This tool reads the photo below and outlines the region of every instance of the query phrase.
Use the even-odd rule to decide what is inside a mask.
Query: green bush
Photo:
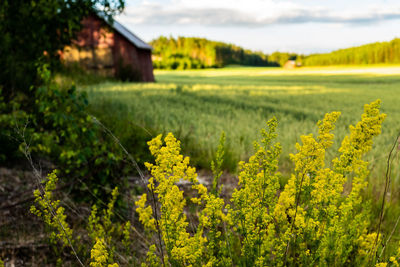
[[[147,262],[177,266],[299,266],[328,266],[367,265],[375,262],[375,255],[378,248],[382,249],[376,232],[372,231],[370,206],[362,198],[362,191],[367,187],[368,163],[362,160],[363,155],[372,148],[372,138],[380,134],[385,115],[379,112],[379,100],[366,106],[360,122],[350,128],[350,134],[344,138],[337,157],[326,167],[325,152],[333,143],[335,123],[341,113],[333,112],[325,115],[325,119],[318,123],[319,129],[318,135],[315,139],[312,134],[301,137],[302,144],[296,144],[298,153],[290,156],[296,168],[282,191],[279,185],[278,160],[281,150],[280,144],[274,142],[277,123],[275,119],[268,122],[268,127],[261,131],[263,138],[261,142],[254,145],[255,153],[247,162],[239,162],[239,185],[234,191],[229,204],[225,204],[223,199],[207,190],[197,179],[195,169],[189,166],[189,158],[180,155],[180,142],[175,139],[172,134],[168,134],[163,141],[161,135],[149,142],[150,150],[155,159],[155,164],[146,164],[152,175],[149,181],[148,190],[136,203],[140,221],[149,233],[154,233],[154,239],[160,238],[149,251]],[[197,195],[188,200],[198,205],[198,223],[190,228],[185,208],[187,201],[176,184],[181,179],[189,181]],[[154,204],[154,195],[159,203],[159,211]]]
[[[301,136],[302,144],[296,143],[297,153],[290,156],[296,167],[287,183],[282,190],[279,183],[278,161],[281,151],[281,145],[275,142],[277,121],[274,117],[261,132],[262,140],[254,144],[255,153],[248,161],[239,163],[239,182],[228,203],[221,197],[218,185],[223,157],[224,135],[222,135],[215,160],[212,164],[214,179],[211,192],[198,181],[196,170],[189,165],[189,158],[181,155],[180,142],[170,133],[164,139],[159,135],[148,143],[151,154],[155,157],[154,163],[145,163],[151,174],[144,194],[134,203],[148,241],[148,250],[146,258],[140,257],[143,266],[342,266],[355,265],[398,266],[400,249],[390,253],[395,256],[379,258],[384,248],[382,240],[372,221],[370,205],[363,197],[362,192],[367,186],[368,164],[362,157],[371,149],[373,138],[380,134],[382,122],[387,115],[380,113],[380,100],[365,106],[360,122],[350,128],[350,133],[343,140],[336,157],[329,163],[325,161],[326,152],[333,145],[335,124],[341,113],[337,112],[327,113],[323,120],[318,122],[318,134],[315,138],[312,134]],[[117,266],[115,258],[116,250],[115,242],[130,246],[129,222],[124,227],[119,223],[112,224],[113,209],[117,193],[116,188],[107,207],[100,218],[95,205],[89,220],[88,234],[92,241],[91,266]],[[44,212],[45,222],[54,229],[53,236],[58,236],[61,242],[66,242],[59,226],[48,216],[46,202],[35,192],[36,201]],[[58,205],[47,191],[55,189],[55,177],[52,173],[43,193],[54,206]],[[182,180],[189,182],[192,191],[188,196],[178,185]],[[62,211],[54,216],[61,216],[59,221],[64,222],[65,218]],[[191,212],[195,214],[195,220],[187,218]],[[41,214],[38,209],[32,208],[36,214]],[[128,255],[134,253],[126,249]]]
[[[123,179],[128,169],[123,160],[123,154],[120,148],[96,120],[96,119],[87,113],[88,102],[85,93],[77,93],[76,87],[62,88],[50,80],[50,71],[45,67],[39,69],[40,76],[45,81],[43,85],[34,90],[34,104],[29,106],[24,106],[24,98],[16,98],[10,103],[1,105],[2,112],[0,117],[1,137],[3,154],[0,158],[9,161],[13,154],[16,159],[20,159],[27,153],[31,154],[34,160],[45,159],[58,167],[62,177],[71,177],[64,182],[72,187],[74,195],[81,201],[92,200],[101,197],[117,185],[124,185]],[[95,196],[87,193],[88,188]]]

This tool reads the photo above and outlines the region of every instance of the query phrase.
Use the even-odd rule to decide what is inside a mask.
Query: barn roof
[[[115,30],[127,39],[138,48],[149,50],[152,50],[152,47],[148,44],[146,43],[137,36],[130,31],[125,27],[114,19],[112,24],[110,23],[108,19],[102,14],[100,13],[95,14],[102,19],[108,24]]]
[[[131,42],[137,47],[143,49],[151,50],[153,48],[148,44],[146,43],[130,31],[121,24],[118,22],[114,20],[113,24],[111,26],[118,32]]]

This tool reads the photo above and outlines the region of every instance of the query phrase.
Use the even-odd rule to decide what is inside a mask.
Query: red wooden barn
[[[115,20],[112,24],[108,24],[105,20],[96,15],[91,15],[82,21],[83,28],[71,45],[64,48],[62,55],[62,59],[66,65],[78,64],[85,69],[91,71],[106,75],[111,75],[126,80],[134,80],[148,82],[153,82],[154,78],[151,54],[152,47],[143,41]]]

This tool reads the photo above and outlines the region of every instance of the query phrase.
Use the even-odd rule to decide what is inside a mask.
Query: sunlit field
[[[330,153],[330,157],[334,156],[342,138],[348,133],[348,125],[358,121],[363,111],[363,105],[378,98],[382,100],[382,111],[388,115],[383,126],[383,134],[375,139],[373,151],[367,156],[372,172],[370,181],[379,186],[384,179],[386,159],[400,129],[400,65],[390,67],[345,67],[303,68],[288,70],[277,68],[246,68],[234,67],[222,69],[183,71],[155,71],[157,83],[144,84],[130,83],[106,83],[80,88],[88,93],[92,112],[101,119],[129,146],[129,136],[126,126],[127,122],[136,126],[135,130],[149,139],[157,133],[173,132],[182,142],[184,153],[191,156],[193,163],[203,169],[209,168],[209,163],[217,146],[220,133],[224,131],[227,137],[227,147],[226,168],[234,173],[237,160],[246,160],[252,153],[252,141],[259,139],[259,131],[271,117],[276,116],[279,122],[278,131],[278,139],[283,148],[280,165],[283,175],[292,167],[288,153],[295,153],[295,143],[299,141],[302,134],[316,133],[316,122],[324,117],[325,112],[338,111],[342,112],[335,131],[335,144]],[[395,183],[400,182],[400,171],[396,165],[393,172]]]

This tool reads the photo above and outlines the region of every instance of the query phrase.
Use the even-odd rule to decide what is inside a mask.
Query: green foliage
[[[338,151],[340,155],[332,160],[332,164],[326,168],[325,152],[333,145],[335,123],[339,116],[339,112],[328,113],[318,124],[319,129],[317,139],[312,134],[301,136],[302,145],[296,144],[298,152],[290,156],[295,165],[294,171],[283,190],[279,190],[278,158],[281,151],[280,143],[275,143],[277,122],[275,118],[269,121],[266,129],[262,130],[262,142],[254,145],[255,153],[248,161],[239,163],[239,187],[232,193],[231,206],[225,206],[224,201],[213,194],[209,194],[204,186],[198,183],[194,169],[188,166],[189,160],[180,155],[180,143],[169,133],[163,142],[160,135],[149,142],[150,151],[155,157],[155,164],[146,164],[152,175],[148,187],[151,193],[156,196],[161,205],[158,217],[157,206],[146,206],[146,194],[136,203],[141,222],[145,225],[148,231],[158,232],[162,238],[162,246],[157,250],[166,252],[167,256],[156,259],[154,244],[148,255],[147,263],[167,262],[175,266],[199,265],[214,266],[275,266],[296,265],[340,266],[351,263],[365,265],[375,250],[373,241],[377,234],[371,230],[370,207],[363,202],[361,192],[367,187],[368,163],[361,158],[372,148],[372,138],[380,134],[385,114],[380,114],[380,100],[365,106],[361,120],[354,126],[350,126],[350,134],[344,138],[341,146]],[[198,196],[190,200],[200,207],[198,224],[190,234],[184,210],[186,202],[176,183],[180,179],[190,181]]]
[[[123,161],[123,155],[121,150],[98,123],[86,112],[88,103],[86,93],[77,93],[75,87],[62,88],[50,80],[50,71],[45,67],[40,67],[38,72],[45,83],[34,90],[34,104],[29,108],[21,108],[24,104],[24,98],[14,100],[6,105],[0,118],[1,134],[2,139],[5,143],[9,140],[14,141],[5,149],[4,159],[10,160],[10,155],[23,156],[26,149],[35,158],[47,158],[60,169],[61,177],[73,177],[73,179],[62,181],[66,183],[73,183],[73,193],[78,201],[96,201],[107,193],[107,188],[112,188],[121,183],[121,179],[127,170]],[[87,194],[87,190],[91,191],[93,195]]]
[[[125,249],[125,254],[128,255],[131,253],[130,248],[132,243],[131,238],[131,226],[132,228],[130,221],[127,221],[123,227],[122,233],[123,237],[122,243]]]
[[[7,163],[12,163],[19,159],[20,159],[21,155],[18,149],[20,144],[20,140],[15,137],[17,131],[23,129],[24,125],[29,117],[27,113],[20,108],[24,101],[24,97],[22,97],[6,103],[0,93],[0,142],[1,146],[0,157],[0,163],[4,164]]]
[[[212,189],[212,193],[216,196],[220,194],[222,188],[223,187],[219,185],[219,180],[223,172],[222,169],[223,160],[225,151],[224,147],[225,145],[225,134],[223,131],[221,134],[220,140],[216,154],[215,159],[215,160],[211,161],[211,169],[214,176],[213,178]]]
[[[104,189],[108,186],[113,187],[119,182],[109,178],[120,176],[123,172],[123,168],[121,169],[122,154],[118,147],[108,138],[101,127],[94,120],[91,116],[86,113],[87,102],[85,94],[77,94],[74,87],[67,89],[59,89],[55,86],[50,84],[39,88],[36,93],[36,103],[37,113],[34,117],[32,135],[37,136],[38,140],[31,145],[31,150],[35,152],[40,152],[50,157],[62,170],[67,176],[77,177],[84,180],[84,182],[96,195],[101,196],[105,193]],[[82,186],[74,188],[77,190]],[[80,195],[79,190],[76,194]]]
[[[351,48],[337,50],[330,53],[322,54],[318,54],[312,55],[305,57],[303,61],[304,65],[311,66],[334,65],[342,65],[355,64],[359,65],[372,64],[400,64],[400,39],[396,38],[389,42],[379,42]]]
[[[296,58],[297,55],[293,54],[276,52],[269,56],[259,52],[255,52],[230,44],[208,40],[203,38],[179,37],[176,39],[162,36],[150,42],[153,47],[153,64],[156,69],[197,69],[215,67],[222,67],[228,65],[236,64],[250,66],[283,66],[288,59]]]

